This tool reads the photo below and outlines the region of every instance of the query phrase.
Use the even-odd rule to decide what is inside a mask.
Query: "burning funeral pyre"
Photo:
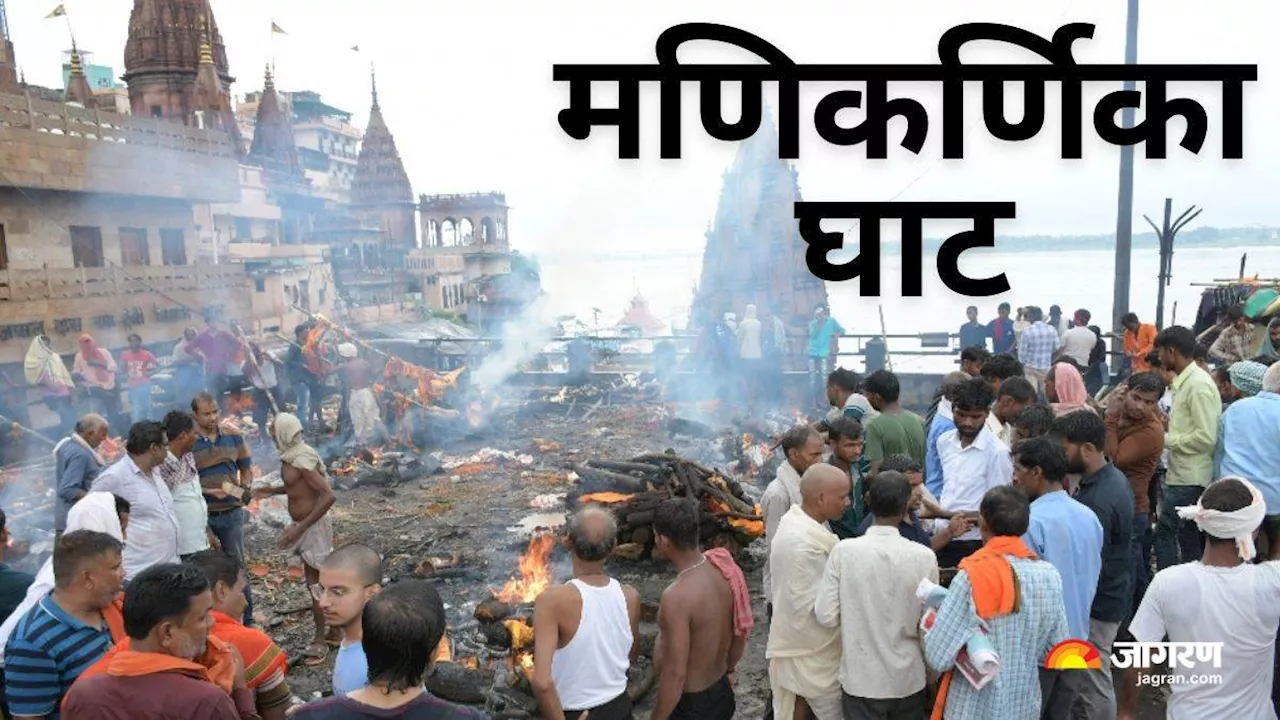
[[[704,547],[723,547],[735,555],[765,532],[760,507],[752,503],[739,482],[701,464],[670,452],[643,454],[626,461],[593,460],[572,467],[580,481],[577,491],[569,495],[572,508],[594,503],[608,507],[618,520],[619,544],[614,556],[636,559],[650,555],[653,546],[652,524],[657,506],[669,498],[689,498],[696,501],[700,510],[701,538]]]

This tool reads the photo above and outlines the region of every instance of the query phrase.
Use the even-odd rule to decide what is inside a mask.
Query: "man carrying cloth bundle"
[[[279,544],[301,560],[308,588],[319,583],[319,569],[333,550],[333,533],[331,517],[327,514],[336,500],[328,481],[324,462],[315,449],[304,442],[302,424],[296,415],[280,412],[268,427],[281,459],[282,486],[254,488],[253,497],[257,499],[282,494],[287,495],[289,512],[294,523],[283,531]],[[327,657],[328,647],[325,638],[325,623],[318,599],[313,598],[312,608],[316,636],[307,651],[309,665],[321,665]]]
[[[1011,485],[1000,485],[987,491],[980,502],[980,528],[984,546],[962,560],[932,628],[923,636],[927,663],[943,674],[931,719],[998,718],[1002,720],[1037,720],[1042,712],[1039,672],[1050,650],[1069,636],[1060,574],[1053,565],[1038,558],[1021,539],[1029,529],[1030,509],[1026,493]],[[952,677],[956,658],[980,626],[986,627],[1000,663],[999,678],[978,690],[963,678]]]
[[[1280,562],[1253,563],[1257,552],[1253,540],[1266,514],[1266,503],[1258,489],[1241,477],[1225,477],[1209,485],[1195,505],[1176,508],[1180,518],[1194,522],[1207,537],[1201,560],[1168,567],[1156,574],[1131,622],[1130,631],[1137,643],[1160,643],[1167,635],[1169,643],[1220,643],[1220,657],[1203,662],[1197,648],[1194,666],[1181,662],[1173,663],[1167,672],[1179,676],[1170,685],[1172,691],[1167,707],[1168,720],[1191,720],[1201,718],[1276,718],[1271,692],[1277,626],[1280,620]],[[1119,718],[1135,718],[1141,679],[1150,670],[1131,667],[1119,683]],[[1220,682],[1194,682],[1203,675],[1219,676]]]

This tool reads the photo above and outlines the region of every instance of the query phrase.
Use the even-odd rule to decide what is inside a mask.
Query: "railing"
[[[419,204],[425,208],[432,205],[442,205],[446,206],[459,205],[475,205],[495,203],[505,204],[505,194],[500,192],[493,191],[489,192],[479,192],[452,194],[422,195],[419,198]]]
[[[180,265],[72,268],[48,268],[28,270],[0,270],[0,301],[26,301],[84,297],[116,296],[130,293],[167,292],[216,289],[240,286],[245,281],[244,266],[240,264],[195,264]]]
[[[147,146],[216,156],[235,157],[230,135],[217,130],[194,128],[172,121],[143,119],[34,98],[30,95],[17,95],[0,93],[0,126],[114,143]]]

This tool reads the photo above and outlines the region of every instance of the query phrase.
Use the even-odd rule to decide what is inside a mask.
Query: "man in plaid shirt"
[[[1025,377],[1032,383],[1039,395],[1044,395],[1045,376],[1052,364],[1054,354],[1059,344],[1058,332],[1052,327],[1044,322],[1043,312],[1039,307],[1031,306],[1025,310],[1032,325],[1023,331],[1018,341],[1018,359],[1023,364]]]

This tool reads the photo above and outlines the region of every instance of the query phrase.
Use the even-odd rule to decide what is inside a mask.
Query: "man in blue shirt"
[[[1067,467],[1067,457],[1061,445],[1043,436],[1017,442],[1013,450],[1014,464],[1013,484],[1027,494],[1030,500],[1030,525],[1023,539],[1030,549],[1056,567],[1062,578],[1063,596],[1070,638],[1081,639],[1089,638],[1089,616],[1101,570],[1102,526],[1093,511],[1068,495],[1063,486]],[[1042,700],[1046,718],[1070,717],[1071,708],[1079,692],[1073,681],[1079,674],[1074,671],[1041,670]]]
[[[809,322],[808,365],[808,372],[811,396],[820,408],[825,398],[825,383],[827,376],[831,370],[836,353],[835,341],[836,337],[845,333],[845,329],[833,318],[828,313],[828,309],[824,304],[815,307],[813,319]]]
[[[976,346],[986,349],[986,339],[988,335],[987,326],[977,322],[978,310],[976,306],[969,306],[966,311],[967,321],[959,329],[959,342],[961,350]]]
[[[73,682],[114,645],[103,610],[111,605],[123,585],[122,544],[110,535],[86,530],[69,532],[58,539],[53,561],[54,590],[29,610],[17,624],[5,648],[5,692],[10,712],[16,717],[34,717],[59,720],[61,701]]]
[[[72,434],[60,441],[54,449],[56,490],[54,525],[55,534],[65,531],[67,514],[73,504],[86,495],[105,463],[97,450],[108,435],[108,423],[101,415],[88,414],[77,420]]]

